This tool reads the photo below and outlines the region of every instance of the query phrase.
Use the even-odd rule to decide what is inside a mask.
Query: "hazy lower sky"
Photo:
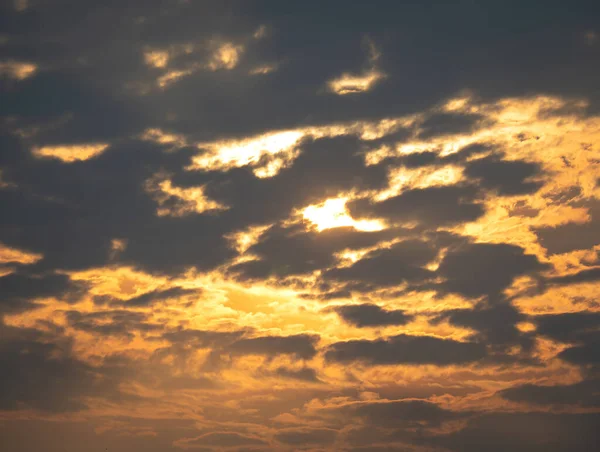
[[[0,450],[8,452],[361,452],[575,452],[596,450],[600,435],[600,7],[593,1],[514,1],[2,0],[0,8]]]

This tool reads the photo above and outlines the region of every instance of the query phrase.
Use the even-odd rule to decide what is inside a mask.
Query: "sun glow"
[[[355,220],[349,214],[346,208],[346,203],[349,198],[336,198],[329,199],[318,205],[313,205],[306,207],[303,211],[303,217],[315,225],[318,231],[339,227],[345,227],[350,226],[361,231],[379,231],[385,229],[384,223],[379,220]]]

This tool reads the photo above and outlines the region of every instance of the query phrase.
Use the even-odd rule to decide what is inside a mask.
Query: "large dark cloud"
[[[357,327],[375,327],[380,326],[403,325],[411,321],[413,317],[400,310],[389,310],[383,309],[379,306],[370,304],[365,304],[361,305],[347,305],[334,308],[335,312],[346,322]]]
[[[600,244],[600,238],[597,231],[600,227],[600,202],[593,199],[586,200],[584,205],[588,210],[590,218],[588,222],[582,224],[576,223],[569,223],[553,227],[549,227],[537,228],[535,231],[541,244],[552,254],[559,254],[582,249],[588,249]],[[581,202],[573,204],[576,207],[581,207]]]
[[[496,452],[503,452],[509,450],[519,452],[535,452],[550,451],[554,452],[581,451],[590,451],[595,450],[599,439],[598,428],[600,421],[600,415],[595,413],[589,414],[554,414],[530,412],[532,413],[500,413],[488,414],[472,419],[465,428],[449,434],[437,436],[423,441],[425,444],[441,446],[453,451],[474,452],[484,450]]]
[[[118,386],[124,374],[123,368],[107,364],[97,367],[93,367],[74,356],[69,341],[57,339],[38,331],[15,328],[0,324],[0,364],[3,370],[0,376],[0,409],[5,410],[36,409],[53,412],[79,411],[86,407],[83,399],[88,396],[98,396],[106,398],[124,398],[128,396],[120,393]]]
[[[432,425],[438,425],[445,421],[459,418],[463,416],[461,413],[447,410],[434,403],[422,400],[408,400],[402,400],[366,403],[355,404],[353,411],[355,415],[360,417],[369,424],[380,426],[398,426],[404,424],[418,425],[420,423],[426,423]]]
[[[600,313],[584,311],[584,312],[534,316],[532,319],[536,324],[538,334],[563,342],[574,342],[584,340],[590,335],[600,330]]]
[[[479,306],[472,309],[449,310],[441,314],[436,320],[444,319],[457,326],[474,330],[476,339],[489,345],[494,353],[493,360],[498,361],[515,359],[515,356],[507,356],[507,349],[516,345],[522,348],[523,353],[530,351],[534,343],[532,334],[523,333],[517,328],[517,324],[527,318],[509,303],[503,302],[490,306]]]
[[[484,119],[482,115],[472,114],[438,113],[430,116],[424,122],[420,124],[420,129],[419,138],[426,139],[441,135],[446,135],[470,132],[476,124]]]
[[[453,340],[422,336],[412,336],[401,334],[387,339],[369,340],[355,340],[334,343],[328,347],[325,353],[325,357],[328,361],[344,363],[359,362],[371,365],[416,364],[433,364],[441,366],[474,362],[484,358],[486,354],[486,350],[483,344],[471,342],[458,342]]]
[[[348,283],[352,287],[365,289],[398,285],[405,282],[412,283],[419,283],[433,276],[433,272],[423,267],[435,258],[438,253],[433,244],[419,240],[406,240],[394,245],[390,248],[373,251],[350,266],[331,269],[323,273],[322,278],[326,281],[336,281]]]
[[[458,293],[467,297],[492,296],[497,296],[512,283],[515,277],[532,273],[545,269],[544,265],[539,262],[536,256],[526,253],[521,247],[507,244],[472,243],[449,252],[443,259],[437,271],[438,275],[446,279],[440,286],[443,291]]]
[[[38,275],[23,273],[13,273],[0,277],[0,313],[5,312],[16,312],[35,307],[35,303],[36,299],[55,297],[68,301],[70,300],[75,301],[85,293],[85,285],[80,283],[73,283],[67,275],[47,274]]]
[[[318,336],[313,336],[305,334],[284,337],[274,336],[269,336],[241,339],[233,343],[227,347],[227,351],[234,355],[261,355],[269,357],[274,357],[281,354],[294,356],[299,359],[309,360],[316,355],[317,351],[315,346],[319,339]]]
[[[497,156],[493,156],[471,161],[467,164],[465,174],[471,178],[478,179],[481,186],[487,189],[495,190],[501,195],[518,195],[531,193],[536,191],[542,186],[542,182],[533,182],[528,179],[540,174],[541,170],[537,164],[521,161],[504,161]]]
[[[510,388],[500,391],[500,395],[505,399],[517,402],[522,402],[537,405],[578,405],[597,409],[600,405],[600,381],[596,379],[592,379],[569,385],[564,385],[544,386],[532,384],[527,384]]]
[[[585,366],[587,365],[598,366],[600,363],[600,314],[593,312],[581,312],[579,313],[571,313],[552,315],[545,315],[533,317],[537,327],[538,334],[563,342],[570,344],[571,346],[560,352],[557,357],[571,363]]]
[[[407,223],[417,222],[424,226],[434,228],[444,225],[451,225],[475,220],[484,214],[483,206],[478,202],[478,189],[474,186],[449,186],[447,187],[433,187],[408,190],[397,196],[375,203],[364,200],[355,201],[348,204],[349,210],[354,217],[379,217],[388,219],[394,222]]]

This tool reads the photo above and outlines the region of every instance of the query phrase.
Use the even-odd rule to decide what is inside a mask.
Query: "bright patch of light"
[[[13,61],[5,61],[0,63],[0,75],[3,76],[21,81],[33,75],[37,70],[36,64]]]
[[[355,75],[346,73],[339,77],[328,82],[329,89],[333,92],[339,95],[343,95],[366,92],[373,88],[375,84],[384,78],[384,74],[376,70],[372,70],[362,75]]]
[[[46,146],[33,149],[33,153],[36,157],[43,158],[52,158],[60,160],[66,163],[72,163],[78,161],[84,161],[99,155],[106,150],[109,144],[102,143],[97,144],[64,145],[58,146]]]
[[[339,227],[346,227],[350,226],[361,231],[379,231],[384,229],[385,225],[379,220],[354,220],[349,214],[346,208],[347,198],[334,198],[326,201],[318,205],[312,205],[305,208],[302,213],[304,218],[314,224],[318,231]]]

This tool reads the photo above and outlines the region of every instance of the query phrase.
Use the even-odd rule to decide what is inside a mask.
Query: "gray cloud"
[[[371,327],[397,325],[404,325],[412,320],[412,316],[408,315],[403,310],[386,310],[376,305],[367,304],[361,305],[347,305],[334,308],[335,312],[348,323],[358,327]]]
[[[402,334],[385,339],[373,340],[353,340],[345,342],[337,342],[328,347],[325,353],[325,358],[329,361],[347,363],[358,361],[370,365],[415,364],[433,364],[441,366],[474,362],[482,359],[486,356],[485,345],[471,342],[461,342],[424,336],[410,336]]]

